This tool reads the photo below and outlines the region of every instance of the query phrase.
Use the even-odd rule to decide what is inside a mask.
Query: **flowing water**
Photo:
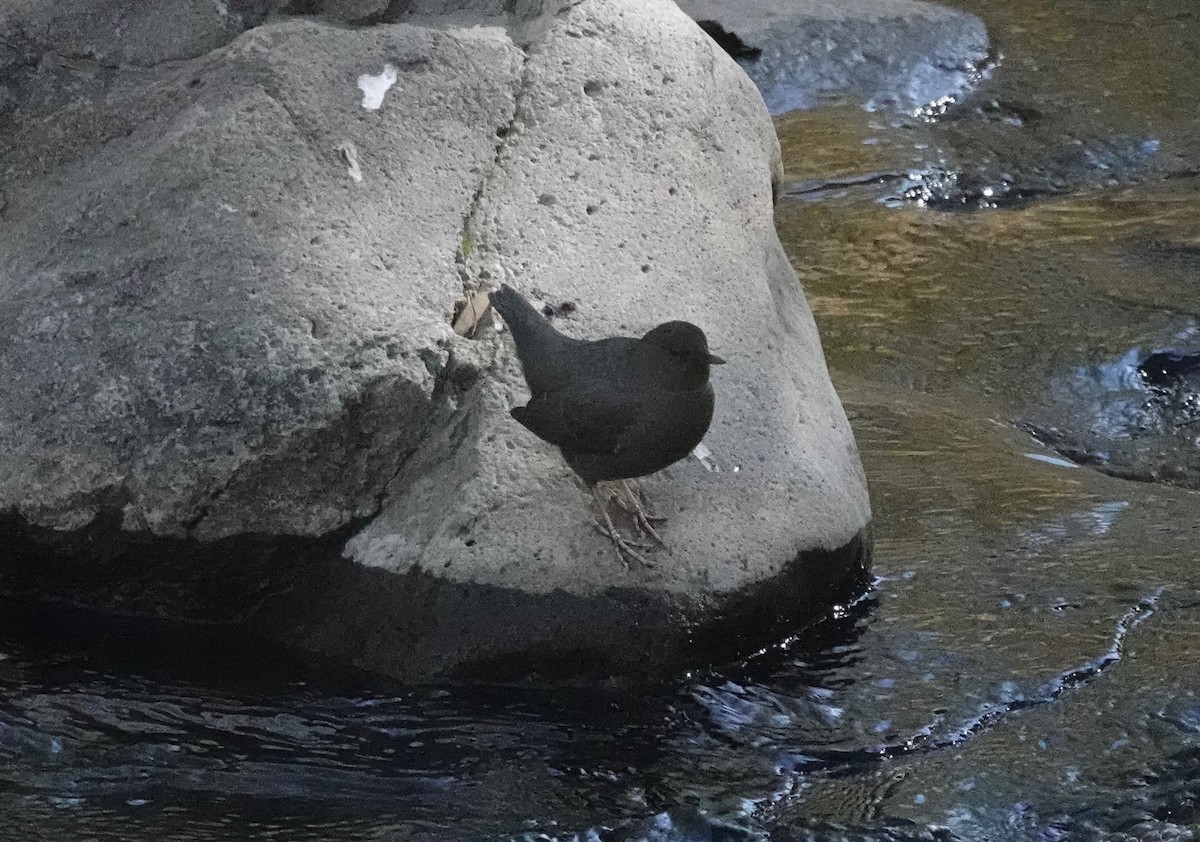
[[[651,686],[463,685],[388,687],[360,676],[315,678],[278,653],[206,632],[85,623],[79,614],[31,615],[0,605],[0,835],[11,840],[318,839],[991,840],[1186,839],[1200,824],[1200,586],[1195,379],[1191,361],[1200,340],[1200,8],[1191,0],[961,0],[989,24],[998,53],[971,101],[914,117],[865,112],[853,103],[778,119],[789,175],[777,222],[821,325],[832,374],[857,433],[876,509],[875,590],[804,635],[746,660]]]

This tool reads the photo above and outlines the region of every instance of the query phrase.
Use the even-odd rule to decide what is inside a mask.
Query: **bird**
[[[704,438],[713,417],[715,399],[709,369],[726,361],[710,352],[703,329],[687,321],[671,321],[658,325],[639,338],[619,336],[590,341],[573,338],[558,331],[521,293],[506,284],[489,294],[490,304],[508,325],[531,397],[527,403],[509,410],[513,418],[543,440],[558,447],[568,465],[590,490],[605,522],[596,526],[613,541],[618,558],[628,567],[627,557],[652,566],[616,529],[596,484],[618,480],[629,498],[638,527],[665,548],[663,541],[627,481],[656,472],[686,457]]]

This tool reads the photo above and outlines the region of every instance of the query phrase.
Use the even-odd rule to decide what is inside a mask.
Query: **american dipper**
[[[624,564],[628,555],[645,564],[650,563],[616,530],[595,484],[602,481],[621,480],[639,526],[665,547],[625,480],[654,473],[685,457],[703,439],[713,416],[714,394],[709,379],[710,365],[725,361],[709,353],[704,331],[690,322],[670,321],[655,327],[639,339],[624,336],[585,342],[560,333],[518,292],[504,284],[488,298],[510,328],[531,397],[527,405],[510,409],[513,418],[544,440],[559,447],[568,464],[590,489],[603,515],[607,534]]]

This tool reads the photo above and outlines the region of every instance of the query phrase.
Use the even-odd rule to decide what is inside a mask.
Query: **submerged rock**
[[[1200,488],[1200,349],[1184,345],[1197,336],[1193,327],[1179,333],[1180,346],[1153,350],[1134,348],[1119,358],[1094,365],[1080,366],[1054,380],[1044,405],[1028,411],[1018,423],[1035,437],[1071,460],[1123,478]]]
[[[1143,137],[1078,138],[1021,122],[997,124],[988,120],[963,118],[961,111],[971,111],[977,117],[985,113],[984,108],[964,106],[957,114],[954,130],[942,133],[956,141],[948,147],[962,152],[943,152],[943,162],[909,173],[899,180],[899,195],[893,194],[892,201],[911,202],[940,211],[970,211],[1018,207],[1040,199],[1090,189],[1104,189],[1134,183],[1162,173],[1158,141]]]
[[[283,642],[398,675],[430,674],[480,662],[663,665],[689,649],[739,644],[847,598],[864,585],[870,510],[853,437],[827,375],[811,313],[772,226],[772,196],[780,171],[778,143],[760,97],[737,66],[671,3],[594,0],[524,16],[478,4],[443,18],[414,3],[400,22],[348,28],[314,19],[274,19],[214,46],[198,36],[194,59],[166,46],[109,49],[112,59],[57,62],[54,45],[29,41],[13,86],[16,105],[0,136],[6,236],[0,243],[0,379],[0,532],[13,550],[0,560],[0,587],[132,613],[259,625]],[[625,570],[591,527],[587,499],[556,452],[507,417],[525,391],[507,336],[484,329],[467,338],[451,329],[465,296],[506,282],[543,299],[564,331],[582,337],[638,333],[672,317],[698,322],[729,363],[716,383],[718,409],[707,441],[721,472],[689,460],[642,484],[668,521],[653,570]]]
[[[835,99],[856,99],[870,109],[889,108],[911,111],[936,102],[958,98],[973,87],[989,59],[989,41],[985,25],[972,14],[917,0],[855,0],[846,4],[818,0],[743,0],[734,4],[717,0],[678,0],[681,8],[700,23],[743,67],[761,91],[768,108],[775,114],[816,107]]]

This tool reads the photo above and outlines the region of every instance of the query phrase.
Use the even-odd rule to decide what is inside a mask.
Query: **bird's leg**
[[[627,480],[622,480],[621,484],[629,498],[632,505],[631,513],[635,518],[638,528],[644,535],[648,535],[663,548],[667,548],[665,541],[658,535],[651,522],[652,520],[665,521],[664,517],[648,514],[644,510],[642,506],[646,501],[641,495],[633,491]]]
[[[627,568],[629,564],[627,556],[631,557],[647,567],[653,567],[652,563],[636,550],[633,545],[622,536],[616,529],[608,512],[607,503],[602,497],[597,487],[592,485],[592,494],[599,508],[604,521],[604,527],[595,522],[596,529],[611,539],[620,562]]]
[[[639,509],[650,523],[664,523],[667,519],[665,515],[657,515],[653,512],[648,512],[650,501],[646,499],[646,492],[642,492],[642,484],[636,480],[623,480],[619,483],[624,487],[625,493],[629,495],[629,502],[627,506],[624,499],[618,493],[617,498],[620,502],[620,507],[633,516]]]

